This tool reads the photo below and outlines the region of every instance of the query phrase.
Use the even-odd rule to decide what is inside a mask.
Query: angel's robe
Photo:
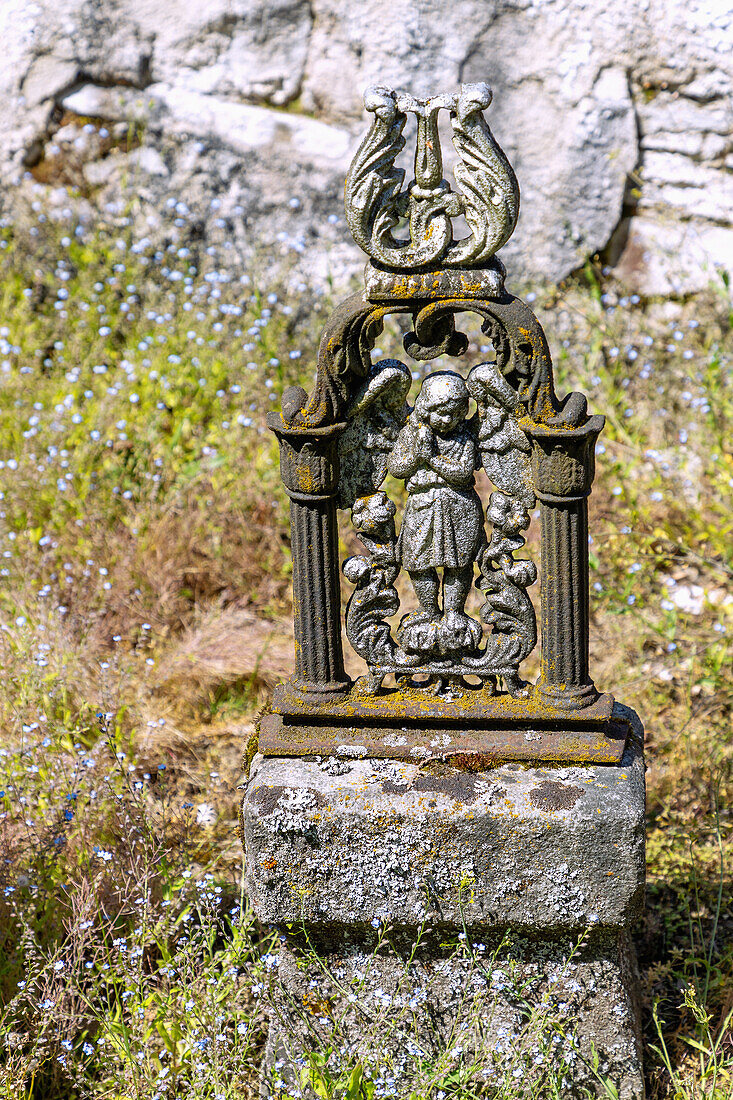
[[[456,470],[450,482],[422,459],[416,459],[413,470],[405,477],[408,500],[404,513],[397,548],[398,559],[408,572],[421,572],[435,567],[462,568],[475,561],[485,536],[481,502],[474,488],[474,473],[477,463],[477,450],[474,436],[464,427],[460,427],[448,436],[434,435],[436,454],[447,458]],[[412,427],[409,423],[399,435],[395,449],[400,448],[400,442],[409,449]]]

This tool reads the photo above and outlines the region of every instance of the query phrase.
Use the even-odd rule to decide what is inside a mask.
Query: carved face
[[[469,396],[465,383],[460,376],[451,372],[441,372],[428,377],[423,384],[415,405],[415,409],[421,419],[430,426],[433,431],[440,435],[450,434],[466,416],[468,410]]]
[[[441,403],[427,412],[425,418],[427,422],[436,434],[450,434],[457,426],[465,415],[461,408],[456,406],[455,401]]]

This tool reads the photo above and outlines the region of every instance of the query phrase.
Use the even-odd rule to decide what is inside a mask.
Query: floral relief
[[[525,691],[518,667],[538,640],[534,610],[526,590],[538,577],[534,563],[513,558],[522,547],[533,503],[527,439],[518,422],[519,398],[494,361],[477,365],[465,379],[451,370],[438,370],[425,377],[412,409],[405,403],[411,375],[396,359],[375,364],[347,411],[347,426],[340,443],[342,506],[351,506],[352,522],[368,553],[346,560],[343,574],[356,586],[346,612],[346,634],[356,652],[366,661],[369,671],[361,686],[368,692],[377,692],[389,672],[399,679],[421,676],[433,688],[459,682],[464,675],[477,676],[492,689],[502,680],[513,696]],[[401,569],[408,574],[417,607],[403,614],[393,635],[387,620],[399,614],[400,602],[395,583]],[[396,506],[380,487],[388,473],[405,483],[407,501],[396,533]],[[485,509],[476,488],[475,473],[482,466],[496,487]],[[474,583],[485,597],[478,619],[466,612],[466,602]],[[471,398],[477,410],[469,416]]]

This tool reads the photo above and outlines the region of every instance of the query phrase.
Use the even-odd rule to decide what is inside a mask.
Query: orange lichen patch
[[[491,770],[499,765],[500,759],[496,754],[486,753],[475,753],[471,754],[458,752],[450,755],[450,764],[452,768],[473,773],[479,773]]]
[[[304,493],[315,493],[317,490],[317,483],[314,475],[314,471],[308,466],[299,466],[297,473],[299,490]]]
[[[314,1015],[323,1016],[330,1015],[332,1010],[332,1001],[326,999],[314,991],[308,991],[302,995],[302,1002],[305,1009]]]
[[[400,727],[404,719],[435,724],[441,722],[465,724],[469,722],[525,722],[529,729],[536,723],[553,722],[565,727],[601,725],[610,719],[613,703],[612,696],[602,695],[593,705],[577,710],[568,710],[552,705],[536,687],[531,687],[525,698],[514,698],[507,694],[493,694],[490,686],[466,687],[462,695],[446,701],[420,687],[387,688],[377,695],[362,694],[355,685],[349,692],[335,694],[331,697],[319,696],[316,700],[298,692],[288,681],[276,690],[273,707],[277,713],[298,718],[314,718],[320,721],[331,720],[395,723]]]

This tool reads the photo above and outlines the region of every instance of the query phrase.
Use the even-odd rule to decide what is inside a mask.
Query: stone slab
[[[427,919],[446,925],[521,930],[543,935],[589,928],[627,928],[643,904],[645,791],[642,729],[636,714],[617,703],[614,713],[632,724],[632,732],[620,767],[600,765],[528,767],[518,763],[476,770],[439,762],[416,763],[373,759],[351,761],[261,757],[256,761],[242,807],[242,827],[246,853],[246,888],[259,920],[276,924],[304,921],[313,928],[366,927],[376,920],[407,928]]]
[[[371,939],[343,940],[339,945],[291,940],[281,952],[270,990],[273,1009],[261,1096],[276,1100],[300,1096],[313,1100],[318,1094],[309,1084],[309,1068],[327,1059],[333,1078],[341,1072],[345,1080],[359,1063],[375,1082],[382,1081],[381,1095],[400,1097],[425,1095],[430,1081],[430,1095],[494,1095],[492,1084],[502,1097],[527,1098],[559,1095],[548,1086],[548,1074],[554,1075],[564,1100],[586,1100],[591,1095],[607,1098],[602,1079],[615,1086],[619,1100],[644,1100],[634,951],[628,936],[609,933],[539,942],[518,936],[444,939],[439,944],[427,934],[413,942],[374,935]]]

